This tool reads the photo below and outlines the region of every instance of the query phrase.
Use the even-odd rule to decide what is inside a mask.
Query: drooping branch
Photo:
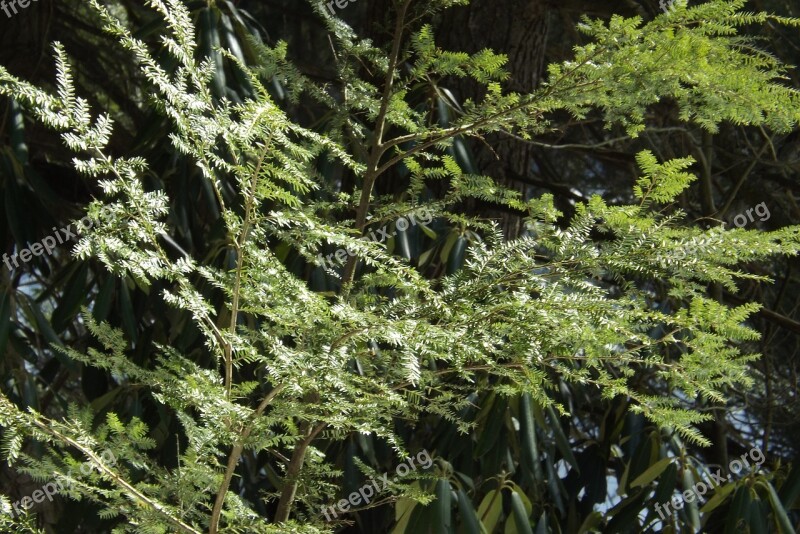
[[[90,460],[101,472],[107,476],[127,494],[130,498],[144,506],[153,509],[181,532],[185,532],[193,534],[200,534],[200,531],[185,523],[168,510],[166,506],[154,499],[144,494],[107,465],[103,461],[98,455],[79,441],[59,431],[55,422],[42,416],[19,412],[13,404],[4,396],[0,394],[0,403],[5,411],[15,411],[26,419],[26,423],[30,424],[44,434],[49,436],[78,450]]]

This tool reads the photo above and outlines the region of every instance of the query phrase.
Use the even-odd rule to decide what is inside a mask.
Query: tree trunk
[[[545,0],[500,0],[492,2],[474,1],[471,5],[448,10],[438,30],[438,41],[444,49],[475,53],[487,47],[508,57],[507,67],[511,74],[506,86],[511,90],[522,93],[531,93],[541,81],[544,66],[549,14],[550,10]],[[491,134],[485,139],[491,148],[481,144],[472,144],[479,172],[496,179],[497,183],[525,194],[527,185],[514,177],[528,178],[531,174],[532,146],[504,134]],[[500,221],[505,237],[509,239],[518,236],[522,229],[522,219],[520,215],[490,209],[488,215]],[[481,98],[478,85],[470,81],[459,81],[453,89],[460,100]]]

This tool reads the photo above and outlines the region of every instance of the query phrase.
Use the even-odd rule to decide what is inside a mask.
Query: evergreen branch
[[[397,15],[390,58],[385,79],[380,108],[376,121],[376,129],[369,150],[368,168],[365,173],[359,204],[356,215],[356,227],[361,235],[366,225],[366,219],[375,181],[381,173],[377,169],[384,150],[382,139],[386,128],[386,117],[391,98],[395,73],[397,68],[405,25],[405,17],[409,6],[412,0],[403,0]],[[358,256],[350,256],[348,260],[343,273],[342,287],[348,287],[353,280]]]
[[[281,523],[288,521],[296,493],[298,484],[297,479],[303,467],[306,453],[309,445],[316,437],[327,425],[327,423],[321,423],[314,427],[311,431],[294,449],[291,460],[287,468],[286,477],[286,484],[282,490],[275,517],[275,523]]]
[[[135,487],[106,465],[97,454],[71,437],[64,434],[56,429],[57,423],[45,417],[35,413],[31,414],[19,411],[5,396],[0,396],[0,402],[6,410],[12,410],[16,412],[43,433],[73,447],[78,450],[93,462],[98,468],[138,502],[156,511],[177,528],[181,531],[193,534],[200,534],[200,531],[185,523],[179,518],[174,516],[164,505],[142,493]]]
[[[238,237],[234,242],[237,255],[237,263],[234,275],[234,286],[232,294],[231,315],[228,331],[231,336],[235,336],[237,327],[241,287],[241,281],[244,257],[244,248],[250,229],[253,206],[253,201],[259,173],[268,151],[272,143],[272,133],[264,146],[251,177],[249,190],[246,192],[243,223]],[[224,354],[225,376],[225,388],[227,397],[230,397],[233,374],[233,352],[232,339],[225,344]]]
[[[244,429],[241,435],[241,440],[233,448],[229,456],[223,481],[217,493],[210,521],[209,534],[217,534],[219,526],[219,522],[225,498],[227,494],[230,484],[244,447],[244,441],[250,436],[255,424],[251,424]],[[285,389],[286,384],[280,384],[274,388],[264,398],[250,418],[252,422],[263,413],[277,395]]]

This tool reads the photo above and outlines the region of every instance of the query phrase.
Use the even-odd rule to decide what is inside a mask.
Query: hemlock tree
[[[672,99],[684,120],[714,131],[722,121],[787,131],[800,120],[799,94],[781,84],[782,66],[735,33],[741,25],[769,22],[799,26],[799,20],[739,12],[744,3],[714,1],[689,9],[684,2],[650,22],[615,17],[607,24],[586,19],[580,28],[592,39],[570,61],[550,66],[540,87],[525,95],[506,89],[505,58],[487,49],[471,55],[438,48],[428,20],[461,0],[396,0],[394,38],[388,51],[377,48],[314,2],[334,42],[340,88],[316,84],[288,62],[286,47],[251,42],[260,62],[248,66],[236,52],[220,48],[199,55],[189,10],[178,0],[148,2],[171,30],[161,40],[169,59],[153,53],[114,12],[93,1],[92,6],[135,61],[157,108],[171,120],[173,148],[198,165],[216,202],[222,246],[210,257],[189,257],[169,225],[171,198],[146,186],[147,160],[108,152],[114,122],[108,114],[93,112],[74,88],[66,50],[56,43],[57,90],[54,95],[18,79],[0,67],[0,90],[42,123],[61,132],[79,171],[98,180],[106,196],[88,207],[93,225],[74,250],[78,259],[97,258],[107,269],[188,314],[205,341],[205,353],[188,355],[162,344],[156,364],[143,366],[128,354],[132,340],[86,311],[82,319],[106,350],[63,348],[64,359],[107,370],[119,385],[138,390],[182,422],[176,466],[147,454],[155,441],[141,419],[123,421],[111,410],[98,417],[89,404],[47,414],[22,410],[4,394],[0,399],[4,454],[42,483],[55,477],[73,482],[65,497],[96,501],[116,531],[319,532],[338,527],[320,512],[340,500],[340,469],[325,459],[325,448],[354,434],[373,435],[394,448],[398,461],[412,453],[397,424],[436,415],[468,434],[479,417],[467,417],[476,394],[518,399],[518,422],[529,443],[536,443],[535,425],[568,409],[552,399],[560,382],[598,389],[606,399],[622,398],[676,440],[708,443],[693,426],[711,416],[686,407],[686,399],[724,400],[724,387],[748,382],[747,363],[758,357],[739,346],[758,335],[744,323],[758,306],[725,307],[705,291],[711,281],[735,293],[738,279],[766,280],[736,267],[741,263],[798,251],[800,227],[771,232],[687,228],[670,204],[694,179],[688,158],[660,162],[649,152],[640,152],[635,205],[612,205],[597,196],[576,207],[576,215],[564,226],[549,196],[529,200],[483,176],[468,174],[449,150],[457,138],[506,131],[525,140],[549,132],[556,111],[582,117],[595,110],[633,136],[643,131],[648,105]],[[494,529],[501,519],[512,532],[559,522],[536,489],[529,496],[513,481],[505,481],[476,507],[450,464],[441,458],[434,467],[393,481],[382,498],[404,496],[397,506],[397,532]],[[446,76],[472,79],[483,88],[446,126],[410,104],[421,87]],[[266,473],[275,490],[256,497],[275,503],[268,511],[230,488],[243,454],[270,454],[277,469]],[[264,83],[276,77],[289,88],[291,99],[306,98],[329,111],[325,127],[313,129],[294,123],[272,99]],[[468,198],[503,204],[525,216],[526,235],[508,242],[493,222],[465,215],[461,208]],[[430,257],[409,265],[408,239],[435,240],[453,226],[462,234],[444,245],[455,252],[445,274],[427,268]],[[253,97],[235,102],[219,87],[224,64],[249,82]],[[335,165],[358,179],[356,191],[338,191],[320,177],[320,165]],[[285,265],[291,256],[335,282],[322,291],[294,275]],[[669,284],[671,296],[690,304],[673,310],[653,300],[655,282]],[[539,484],[554,483],[555,473],[544,474],[533,445],[524,458]],[[631,482],[647,490],[670,462],[658,462]],[[778,497],[773,498],[771,520],[788,532],[792,527]],[[374,195],[376,183],[388,176],[400,180],[396,195]],[[390,247],[365,237],[390,225]],[[32,519],[3,517],[4,528],[23,529]],[[96,470],[75,473],[75,451]],[[585,517],[587,530],[603,521],[596,510]],[[501,508],[500,489],[511,489],[510,507]],[[452,518],[451,487],[456,488],[459,516]],[[766,476],[757,481],[770,497],[776,493]],[[33,455],[29,442],[46,443],[45,454]],[[114,451],[115,465],[102,461],[103,449]],[[569,470],[578,470],[574,456],[564,450]],[[380,476],[367,465],[359,465],[366,478]],[[345,258],[340,267],[319,258]]]

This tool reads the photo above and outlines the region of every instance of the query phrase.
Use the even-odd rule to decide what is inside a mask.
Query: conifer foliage
[[[504,130],[526,139],[550,132],[553,113],[601,113],[609,126],[623,125],[632,137],[644,130],[648,106],[665,99],[674,100],[682,119],[713,132],[724,121],[787,131],[800,122],[800,94],[781,83],[784,66],[736,33],[740,25],[770,23],[800,26],[800,21],[741,12],[744,1],[711,1],[691,8],[682,3],[650,22],[616,16],[608,23],[586,19],[580,28],[588,38],[569,61],[549,66],[547,80],[531,95],[507,91],[505,58],[487,49],[474,55],[438,48],[429,21],[443,10],[468,0],[395,0],[394,38],[388,50],[377,48],[317,2],[311,2],[336,48],[338,89],[304,77],[288,58],[286,46],[249,43],[260,55],[256,64],[221,46],[201,54],[189,10],[180,0],[147,0],[170,31],[160,39],[170,65],[112,11],[96,0],[90,3],[141,72],[143,93],[153,93],[152,105],[170,119],[173,149],[200,168],[220,214],[212,233],[224,244],[210,257],[192,257],[182,249],[170,223],[171,197],[146,185],[150,162],[107,149],[115,125],[110,113],[94,109],[74,88],[69,50],[54,44],[57,91],[52,93],[16,78],[0,65],[0,94],[17,101],[31,117],[60,132],[78,171],[97,180],[104,194],[87,207],[92,224],[73,252],[78,260],[98,260],[109,272],[159,296],[177,311],[187,313],[204,340],[205,355],[184,354],[169,345],[158,346],[159,361],[145,365],[128,356],[132,340],[85,309],[81,319],[104,349],[62,348],[64,358],[108,371],[120,385],[141,390],[180,421],[182,437],[175,466],[152,455],[152,431],[140,419],[123,420],[113,411],[97,414],[88,403],[50,414],[21,409],[8,395],[0,395],[3,457],[40,480],[63,479],[75,461],[89,461],[96,469],[76,474],[66,498],[94,501],[119,532],[323,532],[338,527],[319,512],[339,499],[340,468],[326,457],[327,448],[356,434],[373,436],[395,449],[398,462],[412,453],[397,423],[435,415],[469,436],[477,424],[467,414],[477,394],[524,399],[521,418],[526,428],[570,409],[555,400],[559,382],[594,388],[606,399],[628,398],[631,410],[687,442],[707,444],[694,425],[711,417],[684,402],[694,397],[723,402],[725,387],[750,383],[746,365],[758,357],[742,347],[758,335],[746,322],[757,305],[724,306],[705,291],[715,282],[735,294],[738,280],[769,280],[742,270],[741,264],[800,250],[800,227],[773,231],[690,228],[670,203],[694,181],[690,158],[659,162],[651,152],[639,152],[633,205],[615,205],[596,196],[577,206],[574,218],[564,222],[549,196],[528,199],[497,185],[490,177],[472,174],[451,152],[455,140]],[[436,466],[395,481],[382,498],[403,497],[397,505],[398,533],[409,527],[410,510],[435,500],[444,508],[439,525],[478,528],[469,496],[456,486],[459,513],[451,520],[448,450],[439,450]],[[481,100],[467,102],[447,126],[409,102],[418,87],[444,77],[469,77],[485,88]],[[417,218],[414,238],[433,247],[453,228],[459,232],[444,245],[464,257],[438,270],[438,253],[410,260],[403,243],[411,231],[399,230],[387,245],[363,236],[422,209],[433,216],[427,224]],[[270,455],[272,491],[256,497],[270,503],[267,510],[232,489],[244,453]],[[477,517],[490,532],[501,516],[519,532],[527,532],[549,513],[514,490],[508,511],[487,504]],[[525,215],[526,233],[506,242],[494,223],[462,212],[468,198],[498,203]],[[328,110],[324,126],[296,124],[270,94],[268,83],[275,78],[284,84],[294,102],[304,98]],[[336,192],[319,171],[322,165],[335,166],[356,178],[357,190]],[[220,77],[235,71],[252,87],[250,98],[232,98],[220,88]],[[287,257],[326,282],[324,291],[294,274]],[[347,258],[341,269],[318,259],[332,250],[346,250]],[[399,180],[398,195],[375,195],[376,182]],[[654,283],[667,284],[675,306],[654,300]],[[27,445],[44,442],[46,453],[37,457]],[[114,451],[115,465],[102,461],[103,449]],[[2,519],[15,530],[30,519]]]

